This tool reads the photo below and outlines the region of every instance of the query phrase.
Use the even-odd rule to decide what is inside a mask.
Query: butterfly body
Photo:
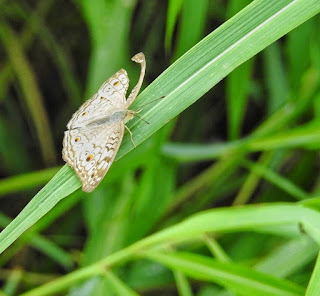
[[[145,59],[143,54],[139,53],[131,59],[141,64],[141,73],[138,83],[132,91],[127,100],[125,96],[129,85],[129,79],[125,70],[121,69],[105,82],[94,96],[83,104],[73,115],[67,126],[67,130],[64,135],[62,155],[63,159],[72,167],[82,183],[82,190],[88,192],[94,190],[106,174],[112,163],[120,146],[124,132],[125,127],[125,123],[135,115],[134,111],[128,109],[136,97],[141,87],[145,71]]]

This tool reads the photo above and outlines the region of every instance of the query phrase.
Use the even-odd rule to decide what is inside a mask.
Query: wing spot
[[[93,154],[90,154],[86,159],[87,163],[88,162],[93,158]]]
[[[113,83],[114,88],[115,87],[119,85],[120,83],[121,82],[117,81]]]
[[[76,137],[74,141],[77,142],[80,140],[80,137]]]
[[[99,98],[102,100],[106,100],[106,98],[102,96]]]
[[[84,112],[83,111],[82,116],[84,116],[88,113],[86,112]]]

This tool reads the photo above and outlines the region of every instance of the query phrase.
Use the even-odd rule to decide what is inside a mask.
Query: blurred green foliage
[[[187,0],[150,1],[133,0],[15,1],[1,0],[0,5],[0,194],[2,200],[0,211],[0,226],[6,229],[0,235],[0,295],[142,295],[199,295],[320,295],[320,267],[317,258],[320,241],[319,157],[320,135],[320,46],[319,23],[320,2],[316,0],[197,1]],[[63,131],[73,112],[98,89],[102,82],[122,67],[128,71],[132,87],[138,79],[139,69],[129,58],[139,51],[146,53],[147,71],[142,93],[132,107],[136,111],[140,105],[161,97],[165,98],[145,107],[141,115],[150,125],[136,118],[128,124],[138,147],[134,150],[127,132],[116,161],[99,187],[90,196],[79,189],[81,184],[71,169],[61,159]]]

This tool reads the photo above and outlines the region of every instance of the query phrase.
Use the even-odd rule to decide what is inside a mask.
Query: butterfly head
[[[136,112],[132,110],[127,110],[126,112],[125,119],[125,123],[126,123],[133,118],[136,114]]]

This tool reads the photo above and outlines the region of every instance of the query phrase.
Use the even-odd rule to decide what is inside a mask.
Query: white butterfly
[[[137,113],[128,109],[137,96],[141,87],[145,73],[146,65],[145,57],[143,53],[138,53],[131,59],[135,62],[141,64],[141,73],[137,85],[134,87],[127,100],[125,96],[129,85],[129,79],[126,71],[121,69],[105,82],[94,96],[83,104],[73,115],[67,126],[67,130],[64,134],[62,156],[65,162],[72,167],[82,183],[82,190],[86,192],[91,192],[98,186],[110,167],[116,155],[121,143],[125,127],[125,123],[131,119]]]

